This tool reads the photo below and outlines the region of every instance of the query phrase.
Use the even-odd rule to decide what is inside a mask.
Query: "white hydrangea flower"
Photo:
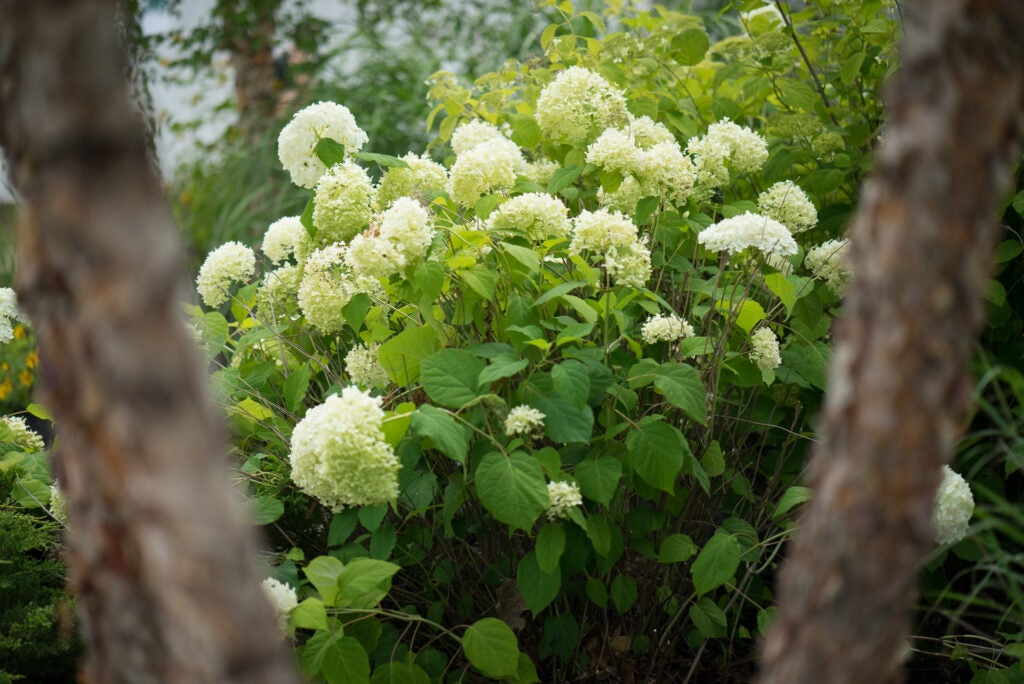
[[[641,153],[639,171],[646,193],[650,195],[663,195],[670,201],[677,204],[685,202],[697,176],[695,167],[690,157],[684,154],[676,141],[672,140],[658,143]]]
[[[633,138],[627,131],[616,128],[608,128],[603,131],[598,138],[588,146],[585,161],[588,163],[600,166],[609,171],[618,172],[624,176],[639,170],[641,163],[642,151],[634,142]]]
[[[775,333],[768,327],[760,327],[751,334],[749,358],[763,371],[771,371],[781,365],[781,358],[779,348],[779,340]]]
[[[449,191],[452,199],[464,206],[471,206],[482,196],[498,190],[510,188],[515,185],[518,167],[526,164],[521,152],[514,142],[503,137],[499,139],[492,139],[478,144],[456,158],[449,175]]]
[[[21,311],[17,302],[17,296],[14,290],[10,288],[4,287],[0,289],[0,343],[7,343],[14,338],[13,320],[25,320],[25,316]]]
[[[848,240],[841,239],[827,241],[808,250],[804,260],[804,266],[812,275],[816,279],[825,281],[830,290],[840,297],[853,274],[848,263]]]
[[[273,578],[267,578],[262,581],[261,586],[268,600],[276,613],[281,631],[284,632],[287,628],[288,615],[298,604],[296,592],[292,587]]]
[[[527,180],[543,187],[547,187],[553,176],[561,167],[557,162],[545,159],[539,159],[532,162],[529,162],[519,168],[518,173]]]
[[[278,155],[282,165],[291,175],[293,183],[301,187],[313,188],[327,169],[314,152],[319,139],[330,138],[344,146],[346,156],[356,153],[368,140],[366,133],[358,127],[350,111],[342,105],[330,102],[318,102],[300,110],[282,130],[278,139]]]
[[[663,143],[677,143],[675,137],[667,127],[645,115],[639,118],[631,120],[628,127],[635,143],[639,148],[646,150]]]
[[[568,209],[559,199],[545,193],[527,193],[508,200],[489,216],[484,225],[488,231],[519,231],[525,233],[533,240],[539,242],[552,238],[565,237],[570,233],[572,226],[568,216]]]
[[[643,341],[647,344],[653,344],[659,342],[670,342],[685,338],[694,336],[695,332],[692,326],[688,322],[673,314],[667,315],[658,314],[649,318],[642,327],[641,334]]]
[[[269,272],[264,277],[256,296],[256,309],[266,322],[286,323],[299,310],[298,299],[298,291],[303,278],[303,271],[302,267],[291,264],[286,265]]]
[[[65,525],[67,525],[69,520],[67,501],[60,487],[59,482],[55,479],[50,486],[50,497],[49,512],[54,518]]]
[[[817,222],[817,211],[806,194],[801,188],[791,181],[783,181],[774,184],[767,190],[761,193],[758,198],[758,209],[761,214],[774,219],[784,224],[794,235],[813,228]]]
[[[378,279],[384,279],[401,272],[410,264],[422,259],[432,243],[434,232],[428,211],[413,198],[403,197],[398,199],[375,221],[371,230],[356,236],[349,246],[345,260],[356,276]]]
[[[644,287],[650,278],[652,271],[651,257],[650,250],[644,242],[638,241],[630,246],[616,246],[610,247],[604,256],[604,265],[616,285],[620,285],[632,287]]]
[[[2,416],[0,419],[13,434],[10,437],[15,445],[25,452],[40,452],[45,448],[43,439],[40,435],[30,428],[24,418],[17,416]]]
[[[646,196],[639,181],[632,176],[625,176],[616,191],[606,193],[603,188],[598,188],[598,199],[603,209],[631,214],[635,211],[640,199]]]
[[[573,66],[557,74],[555,79],[543,89],[536,103],[536,120],[544,136],[553,143],[577,145],[592,140],[602,131],[610,127],[622,126],[628,122],[625,96],[596,72],[577,66]]]
[[[761,136],[747,127],[742,127],[727,119],[710,126],[705,136],[692,138],[688,143],[687,150],[695,159],[697,181],[707,188],[717,188],[727,184],[730,178],[729,165],[737,171],[752,173],[761,170],[768,157],[767,141]]]
[[[342,309],[355,294],[375,291],[374,283],[365,278],[356,278],[345,265],[346,246],[336,243],[315,251],[306,262],[303,276],[297,294],[298,304],[307,321],[324,332],[334,332],[340,330],[345,322]]]
[[[309,410],[306,415],[294,428],[291,441],[292,479],[303,492],[318,499],[324,506],[336,512],[347,506],[380,505],[394,501],[398,494],[398,472],[400,465],[382,430],[385,415],[380,406],[381,400],[354,386],[343,388],[341,395],[333,394],[322,404]]]
[[[496,126],[480,119],[475,119],[459,125],[454,131],[451,138],[451,147],[456,155],[461,155],[479,144],[495,140],[507,138]]]
[[[302,251],[302,245],[309,240],[306,230],[298,216],[282,217],[271,223],[264,235],[262,242],[262,251],[275,265],[279,265],[292,256],[298,256]]]
[[[764,258],[766,264],[770,266],[785,275],[790,275],[794,272],[793,264],[784,256],[773,253],[767,253]]]
[[[965,537],[974,508],[974,500],[969,486],[965,479],[948,466],[943,466],[943,477],[935,499],[933,513],[933,523],[937,544],[950,544],[958,542]]]
[[[368,345],[359,344],[347,353],[344,361],[345,369],[353,383],[365,388],[382,388],[388,386],[389,378],[379,359],[379,347],[375,344]]]
[[[546,511],[547,520],[565,519],[569,517],[572,508],[582,505],[582,496],[578,485],[572,482],[554,481],[547,484],[549,502]]]
[[[753,247],[765,253],[772,253],[785,256],[795,254],[798,248],[789,230],[781,223],[773,219],[748,212],[726,219],[704,229],[698,236],[698,242],[711,251],[717,252],[726,251],[733,253],[739,252],[749,247]]]
[[[324,241],[347,242],[367,226],[373,214],[376,201],[376,192],[365,170],[351,161],[347,161],[341,164],[337,164],[323,174],[316,186],[314,200],[313,223],[317,230],[318,238]]]
[[[212,307],[216,307],[228,299],[228,290],[233,283],[245,283],[251,278],[255,270],[255,254],[250,248],[238,242],[229,242],[220,246],[209,254],[200,269],[196,282],[198,292],[206,305]]]
[[[387,209],[398,197],[411,197],[417,199],[428,198],[444,190],[448,183],[448,173],[445,167],[425,157],[410,153],[401,158],[409,168],[395,167],[389,168],[380,181],[377,191],[377,206],[382,209]]]
[[[612,247],[631,247],[638,243],[638,230],[631,220],[621,213],[602,209],[592,212],[584,210],[574,219],[573,234],[570,250],[571,254],[580,254],[585,251],[605,252]]]
[[[505,422],[506,435],[511,436],[522,434],[529,434],[543,429],[544,425],[545,414],[538,410],[527,405],[519,405],[510,410]]]

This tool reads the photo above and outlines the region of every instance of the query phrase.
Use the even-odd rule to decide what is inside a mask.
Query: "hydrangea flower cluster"
[[[346,354],[344,362],[346,371],[352,382],[361,387],[368,388],[382,388],[387,386],[389,378],[379,359],[378,346],[374,344],[368,346],[360,344],[353,348]]]
[[[484,227],[490,231],[517,231],[525,233],[536,243],[553,238],[565,237],[570,233],[572,226],[568,216],[568,209],[560,200],[545,193],[528,193],[513,198],[507,201],[489,216]]]
[[[516,181],[518,170],[526,164],[521,152],[516,144],[503,136],[485,140],[459,154],[449,172],[449,192],[453,200],[464,206],[472,206],[480,197],[500,189],[507,189],[513,187]]]
[[[271,223],[264,235],[262,242],[262,252],[276,265],[280,265],[292,257],[298,259],[305,250],[304,244],[308,242],[308,235],[298,216],[282,217]]]
[[[0,288],[0,343],[7,343],[13,339],[14,333],[12,321],[19,320],[24,320],[24,315],[20,310],[17,303],[17,296],[13,289],[5,287]]]
[[[448,173],[445,167],[431,160],[412,153],[400,158],[407,164],[407,168],[399,167],[390,168],[382,177],[377,189],[377,206],[382,209],[387,209],[398,197],[411,197],[417,199],[423,199],[442,188],[446,187],[448,182]]]
[[[965,538],[974,508],[974,500],[969,486],[965,479],[948,466],[944,466],[942,481],[936,495],[933,513],[933,523],[937,544],[951,544]]]
[[[758,198],[758,211],[763,215],[776,220],[785,225],[794,235],[813,228],[817,222],[817,211],[804,191],[792,181],[784,181],[773,184],[768,190],[761,193]]]
[[[506,435],[511,436],[523,434],[529,434],[535,431],[543,429],[544,424],[545,414],[535,408],[525,405],[519,405],[510,410],[505,422]]]
[[[495,140],[500,140],[506,137],[497,127],[483,120],[475,119],[459,125],[454,131],[451,138],[451,147],[456,155],[463,154],[479,144]]]
[[[351,161],[347,161],[333,166],[320,178],[315,190],[313,223],[321,240],[329,241],[347,242],[366,227],[372,217],[376,201],[376,192],[369,177],[364,169]]]
[[[45,447],[43,438],[37,433],[29,427],[25,419],[19,416],[3,416],[0,420],[12,433],[9,437],[22,451],[31,453],[42,451]]]
[[[804,260],[804,266],[812,275],[816,279],[825,281],[830,290],[837,295],[841,296],[849,280],[853,274],[847,261],[848,240],[829,240],[808,250]]]
[[[327,169],[315,152],[316,144],[323,138],[333,139],[344,146],[346,155],[355,154],[368,140],[368,136],[357,124],[349,109],[339,104],[331,102],[318,102],[300,110],[282,130],[278,139],[278,156],[283,167],[290,173],[293,183],[301,187],[313,188]]]
[[[721,187],[728,183],[730,176],[729,168],[742,173],[751,173],[759,171],[768,159],[767,140],[752,130],[726,119],[710,126],[705,136],[691,139],[688,143],[687,150],[690,154],[694,155],[698,182],[708,188]]]
[[[269,272],[265,275],[257,292],[256,299],[256,307],[265,322],[271,322],[284,323],[291,319],[299,309],[298,293],[303,277],[303,267],[291,264],[287,264]]]
[[[657,314],[646,321],[642,327],[641,334],[643,341],[647,344],[654,344],[658,342],[671,342],[695,335],[693,327],[686,321],[673,314],[667,315]]]
[[[400,197],[384,212],[371,230],[355,236],[349,245],[345,259],[355,275],[369,278],[384,279],[403,271],[408,264],[421,260],[430,246],[434,236],[434,232],[428,211],[414,199],[407,197]]]
[[[283,633],[287,628],[287,622],[289,614],[298,604],[296,592],[292,587],[273,578],[267,578],[262,581],[261,586],[269,602],[274,609],[279,621],[279,627]]]
[[[598,74],[586,68],[572,66],[558,74],[555,79],[543,89],[537,101],[535,117],[539,127],[546,138],[554,143],[575,145],[593,140],[602,130],[627,124],[628,118],[625,96]]]
[[[778,337],[769,327],[760,327],[751,334],[749,358],[763,371],[771,371],[781,365],[781,360]]]
[[[198,292],[206,306],[216,307],[227,300],[229,288],[235,283],[246,283],[253,275],[255,268],[255,254],[250,248],[238,242],[229,242],[220,246],[209,254],[201,267],[196,282]]]
[[[771,253],[784,256],[795,254],[798,248],[796,243],[787,227],[776,220],[748,212],[744,214],[725,219],[704,229],[698,236],[698,242],[711,251],[737,253],[751,246],[765,253]]]
[[[663,125],[654,122],[647,117],[642,117],[623,129],[608,128],[588,147],[586,161],[612,171],[635,178],[638,182],[637,191],[642,195],[665,195],[669,200],[677,203],[684,202],[696,178],[694,166],[690,158],[684,154],[672,135]]]
[[[619,212],[612,212],[602,209],[595,212],[583,211],[575,218],[572,242],[569,249],[570,253],[578,255],[587,252],[603,253],[604,266],[617,284],[641,287],[647,282],[651,273],[650,251],[639,237],[637,227],[625,216]]]
[[[572,482],[554,481],[547,484],[549,502],[546,510],[547,520],[568,519],[571,509],[582,504],[582,496],[578,485]]]
[[[380,406],[381,400],[353,386],[348,386],[339,395],[333,394],[322,404],[309,410],[292,432],[290,460],[293,480],[301,490],[317,499],[326,507],[336,512],[347,506],[379,505],[393,501],[398,495],[398,460],[381,430],[385,414]]]
[[[356,293],[374,291],[374,283],[369,282],[364,278],[356,279],[345,265],[346,245],[335,243],[315,251],[305,263],[304,272],[297,294],[297,300],[300,308],[307,321],[324,332],[333,332],[341,329],[345,321],[341,310]]]

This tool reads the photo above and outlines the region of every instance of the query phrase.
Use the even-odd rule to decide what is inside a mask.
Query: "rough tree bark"
[[[114,23],[114,4],[107,0],[0,0],[0,142],[9,156],[13,179],[23,199],[18,226],[18,291],[36,329],[40,346],[42,395],[61,429],[57,468],[67,494],[72,522],[67,558],[89,654],[84,671],[88,681],[105,683],[297,683],[284,651],[274,614],[258,590],[254,532],[229,484],[220,425],[205,396],[206,381],[198,354],[181,319],[184,268],[175,231],[148,161],[142,125],[128,99]]]
[[[890,89],[890,120],[851,232],[854,278],[838,330],[820,443],[811,462],[814,500],[805,514],[780,577],[778,621],[763,642],[761,682],[765,684],[900,682],[920,564],[934,542],[930,522],[933,499],[971,391],[967,365],[984,313],[983,300],[997,228],[995,213],[1019,149],[1024,82],[1024,4],[1017,0],[925,0],[903,3],[905,26],[901,69]]]
[[[235,72],[235,87],[239,117],[239,129],[246,140],[255,142],[267,131],[274,118],[277,96],[275,85],[277,78],[273,56],[275,33],[277,26],[276,15],[280,8],[281,0],[218,0],[214,12],[221,24],[221,47],[229,51],[232,66]]]

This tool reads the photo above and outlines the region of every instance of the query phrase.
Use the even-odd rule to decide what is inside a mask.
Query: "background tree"
[[[761,683],[900,681],[921,560],[935,542],[930,517],[942,466],[949,458],[970,393],[967,366],[984,313],[983,304],[997,231],[994,217],[1018,152],[1024,84],[1024,46],[1017,40],[1024,27],[1024,6],[1012,1],[906,2],[902,68],[891,89],[890,120],[851,232],[853,269],[857,275],[845,304],[845,318],[839,328],[820,445],[813,460],[814,500],[804,519],[781,577],[778,620],[763,644]]]
[[[79,594],[84,640],[90,652],[86,673],[91,682],[289,682],[295,679],[279,647],[279,630],[267,602],[258,598],[252,531],[227,483],[218,424],[205,397],[205,378],[180,316],[182,263],[174,232],[149,161],[141,122],[129,101],[116,36],[113,4],[106,0],[19,2],[0,2],[0,137],[23,201],[19,224],[19,291],[37,330],[43,369],[41,393],[62,429],[55,467],[65,488],[73,522],[68,559],[72,583]]]

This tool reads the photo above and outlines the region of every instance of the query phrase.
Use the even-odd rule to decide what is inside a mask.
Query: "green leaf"
[[[506,242],[500,242],[499,244],[502,250],[512,258],[526,268],[529,273],[538,273],[540,266],[540,257],[533,249]]]
[[[25,410],[30,414],[38,418],[49,421],[53,420],[51,413],[46,407],[41,404],[32,402],[28,404]],[[216,312],[210,312],[206,315],[215,314],[218,318],[224,322],[224,332],[223,337],[226,337],[228,328],[227,322],[222,315]]]
[[[554,573],[558,568],[559,561],[565,548],[565,533],[561,525],[556,523],[548,523],[541,528],[536,540],[535,549],[538,565],[543,572],[549,574]]]
[[[697,548],[692,539],[688,535],[676,533],[669,536],[663,542],[657,558],[659,563],[671,563],[684,562],[688,560],[697,552]]]
[[[337,581],[344,567],[341,561],[331,556],[319,556],[310,561],[304,571],[306,576],[320,594],[325,605],[334,607],[338,592]]]
[[[328,630],[328,624],[326,610],[323,602],[318,599],[310,597],[298,604],[291,612],[289,618],[289,623],[296,628],[319,630]]]
[[[785,275],[781,273],[771,273],[763,276],[768,289],[777,296],[786,308],[787,312],[790,312],[795,304],[797,299],[795,287],[793,283],[789,281]]]
[[[383,343],[378,350],[379,360],[392,381],[403,387],[409,387],[418,380],[420,373],[420,363],[435,352],[438,347],[434,331],[431,327],[425,325],[407,329]]]
[[[512,353],[506,353],[492,358],[490,364],[480,372],[479,379],[481,386],[485,387],[497,380],[515,375],[527,367],[528,360],[521,358],[518,354]]]
[[[637,583],[633,578],[627,575],[619,575],[612,581],[610,589],[610,595],[618,613],[624,613],[630,609],[636,601],[637,597]]]
[[[352,156],[359,160],[377,164],[382,167],[387,168],[409,168],[409,164],[402,159],[391,155],[367,152],[358,152]]]
[[[396,544],[397,536],[394,526],[390,524],[380,525],[372,534],[370,540],[369,551],[370,557],[374,559],[385,560],[389,557]]]
[[[1024,245],[1018,240],[1007,240],[1000,243],[995,250],[995,264],[1001,264],[1010,261],[1019,256],[1024,249]]]
[[[432,400],[450,408],[457,409],[472,401],[478,397],[480,386],[479,374],[486,366],[485,362],[467,351],[454,349],[444,349],[423,360],[420,366],[421,382],[425,391]]]
[[[250,501],[250,506],[252,511],[253,523],[257,525],[267,525],[279,519],[284,511],[284,504],[276,498],[268,495],[256,497]]]
[[[857,51],[845,57],[841,62],[839,72],[841,82],[847,85],[851,84],[859,74],[866,55],[865,51]]]
[[[1024,190],[1022,190],[1014,197],[1011,203],[1016,212],[1021,216],[1024,216]]]
[[[724,473],[725,464],[722,450],[717,440],[713,440],[708,447],[701,459],[701,463],[707,474],[711,477],[716,477]]]
[[[575,360],[569,360],[556,364],[551,371],[552,383],[556,392],[564,399],[580,410],[586,405],[590,389],[590,378],[583,364]]]
[[[629,463],[641,478],[651,486],[671,494],[683,464],[683,450],[688,448],[681,432],[671,424],[648,417],[637,423],[637,428],[629,432],[626,441]]]
[[[726,583],[736,573],[742,552],[739,542],[731,535],[719,530],[706,544],[690,568],[695,590],[698,596],[702,595]]]
[[[363,506],[359,508],[357,513],[359,521],[368,531],[372,532],[376,530],[386,516],[388,508],[386,504],[375,506]]]
[[[545,435],[553,441],[560,443],[588,442],[591,437],[594,421],[593,413],[589,405],[576,406],[557,396],[535,395],[530,402],[533,406],[545,414],[544,429]]]
[[[607,523],[602,517],[596,516],[592,516],[587,519],[586,532],[587,536],[590,540],[595,551],[600,556],[607,557],[611,551],[612,547],[612,536],[611,531]]]
[[[688,612],[691,621],[705,639],[723,637],[727,632],[727,619],[722,609],[708,597],[704,597],[690,607]]]
[[[347,323],[354,332],[358,332],[362,326],[366,316],[373,304],[372,300],[366,293],[360,292],[353,296],[342,309],[342,313]]]
[[[809,345],[790,345],[781,351],[781,355],[784,366],[795,371],[814,387],[824,390],[827,385],[828,366],[830,357],[830,350],[827,344],[819,341]]]
[[[416,408],[414,403],[409,402],[403,402],[394,407],[394,410],[385,411],[385,418],[381,427],[386,442],[394,448],[396,448],[407,433],[411,420],[412,415]]]
[[[781,98],[786,105],[799,110],[809,110],[813,109],[818,101],[818,95],[812,87],[803,81],[789,80],[778,81],[781,92]]]
[[[552,287],[534,301],[530,307],[536,308],[556,298],[567,294],[576,289],[587,285],[586,281],[570,281]]]
[[[606,456],[595,459],[587,459],[579,463],[573,471],[573,475],[580,487],[582,495],[607,506],[617,490],[622,471],[622,465],[616,457]]]
[[[300,217],[300,221],[307,233],[310,239],[315,239],[317,235],[317,231],[313,221],[314,205],[315,207],[314,196],[310,196]]]
[[[655,371],[656,375],[654,382],[655,387],[661,392],[670,403],[681,409],[692,419],[702,424],[706,422],[706,389],[697,369],[689,365],[677,363],[664,363]]]
[[[575,165],[560,169],[554,173],[547,187],[547,193],[553,195],[558,193],[562,190],[571,185],[579,178],[584,167]]]
[[[393,563],[364,557],[357,557],[349,561],[337,578],[338,606],[356,609],[373,609],[387,594],[391,586],[391,578],[401,567]]]
[[[289,411],[294,413],[299,411],[302,405],[306,395],[310,381],[310,370],[309,366],[304,364],[292,368],[291,372],[284,382],[283,391],[286,405]]]
[[[524,600],[534,616],[538,615],[545,608],[556,598],[561,587],[561,572],[546,573],[540,568],[535,552],[531,551],[524,556],[517,566],[517,585]]]
[[[391,661],[378,666],[374,671],[369,684],[430,684],[430,678],[425,671],[415,664],[410,664],[400,661]]]
[[[319,138],[314,149],[315,154],[328,169],[337,164],[342,163],[345,159],[345,147],[340,143],[330,138]]]
[[[412,433],[429,439],[433,446],[447,457],[464,464],[468,451],[468,441],[465,430],[448,412],[425,403],[412,416],[410,427]]]
[[[368,655],[358,640],[353,637],[346,636],[339,639],[323,655],[323,675],[329,684],[369,684],[370,668]]]
[[[698,28],[690,28],[679,33],[672,40],[672,50],[671,55],[673,59],[683,66],[693,66],[699,64],[703,59],[709,47],[709,41],[705,32]]]
[[[495,679],[514,676],[518,669],[520,652],[514,632],[501,620],[494,618],[483,618],[467,628],[462,639],[462,645],[468,661],[486,676]]]
[[[516,452],[507,457],[497,452],[492,452],[483,457],[476,471],[476,487],[481,503],[498,520],[509,525],[513,529],[530,529],[547,506],[548,502],[547,486],[541,467],[536,460],[521,452]]]
[[[776,618],[777,612],[777,608],[772,606],[758,610],[756,617],[758,632],[762,635],[766,634]]]
[[[790,486],[783,494],[773,512],[771,517],[778,520],[796,506],[811,499],[812,492],[809,487],[799,486]]]
[[[331,521],[328,532],[328,547],[340,546],[345,543],[354,531],[358,521],[356,509],[348,508],[334,515]]]
[[[461,269],[454,272],[469,288],[483,299],[488,301],[494,298],[495,289],[498,277],[498,273],[487,266],[483,264],[479,264],[471,269]]]

